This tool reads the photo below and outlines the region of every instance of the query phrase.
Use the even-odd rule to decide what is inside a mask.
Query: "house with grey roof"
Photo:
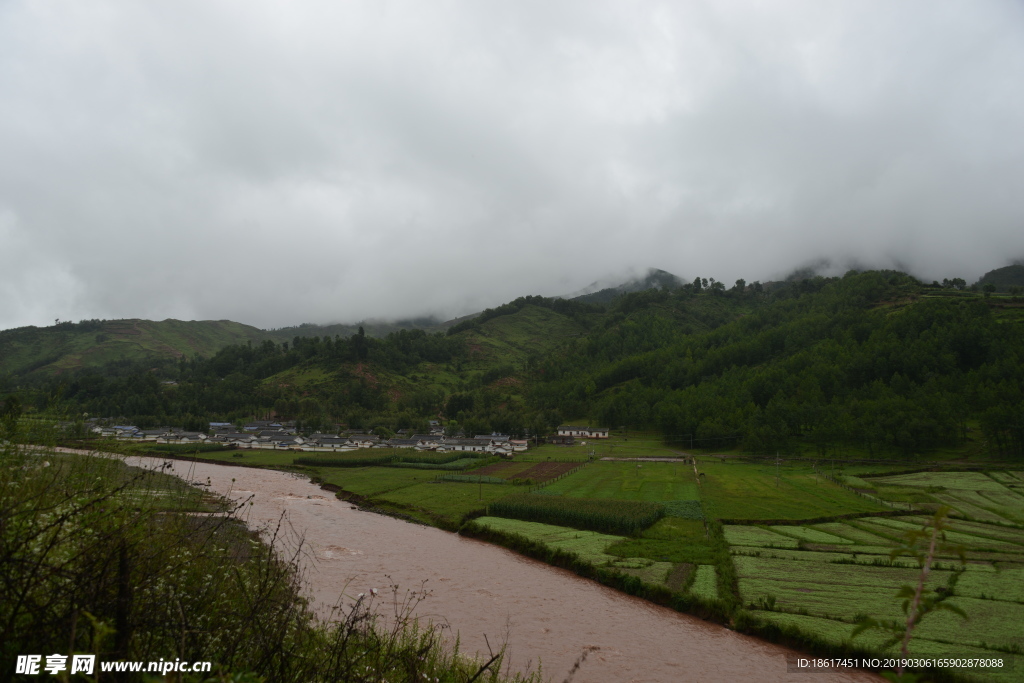
[[[437,447],[437,451],[458,451],[481,452],[487,451],[490,444],[477,439],[459,439],[453,438],[451,439],[444,439]]]
[[[608,428],[570,425],[562,425],[557,428],[557,434],[560,436],[569,436],[583,438],[594,438],[598,439],[605,438],[609,438],[609,432]]]

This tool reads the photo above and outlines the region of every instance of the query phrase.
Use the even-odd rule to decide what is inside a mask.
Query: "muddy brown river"
[[[785,656],[794,652],[621,593],[565,571],[528,559],[502,548],[433,528],[358,510],[303,478],[272,470],[173,461],[174,474],[210,484],[210,490],[239,501],[253,496],[245,519],[252,529],[276,524],[282,515],[310,549],[302,561],[308,582],[307,591],[322,615],[341,598],[396,584],[403,590],[419,590],[423,584],[431,595],[417,607],[416,615],[447,627],[461,638],[462,652],[488,652],[487,639],[493,647],[507,639],[511,667],[519,670],[541,663],[545,679],[561,683],[584,651],[590,652],[573,678],[574,683],[665,683],[681,681],[824,681],[881,681],[871,673],[855,671],[832,674],[787,673]],[[128,463],[154,467],[166,461],[153,458],[131,458]]]

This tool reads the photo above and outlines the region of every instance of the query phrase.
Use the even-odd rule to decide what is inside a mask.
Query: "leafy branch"
[[[868,616],[861,617],[852,633],[852,638],[869,629],[878,630],[890,634],[881,649],[886,649],[900,642],[901,659],[907,659],[910,653],[909,646],[913,632],[927,614],[939,611],[953,612],[966,620],[967,616],[961,608],[947,601],[955,595],[955,587],[966,563],[966,559],[963,547],[946,543],[946,532],[950,525],[948,506],[942,506],[935,513],[931,521],[920,529],[910,530],[903,534],[901,542],[890,554],[891,561],[901,556],[909,556],[916,560],[920,568],[916,586],[905,585],[900,588],[895,597],[902,599],[901,609],[906,616],[905,621],[893,620],[878,620]],[[944,554],[955,553],[960,557],[961,569],[952,573],[945,586],[925,589],[935,557],[939,553]],[[882,674],[891,680],[906,683],[914,683],[917,679],[916,675],[905,672],[902,662],[894,675],[888,672]]]

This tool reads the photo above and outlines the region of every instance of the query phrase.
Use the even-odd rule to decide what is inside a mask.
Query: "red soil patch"
[[[509,462],[500,462],[491,464],[479,469],[473,470],[472,475],[481,475],[501,477],[503,473],[517,463]]]
[[[362,361],[355,366],[352,374],[365,379],[375,387],[378,383],[377,378],[370,372],[364,369]]]
[[[546,482],[559,476],[581,465],[583,463],[575,462],[543,462],[535,465],[517,474],[516,477],[522,479],[530,479],[538,483]]]

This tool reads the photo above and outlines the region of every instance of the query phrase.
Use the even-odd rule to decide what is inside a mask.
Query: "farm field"
[[[865,465],[837,467],[836,476],[848,485],[873,496],[920,506],[920,511],[879,517],[868,515],[893,509],[818,476],[809,463],[788,463],[779,468],[779,486],[774,465],[698,455],[699,485],[686,462],[591,461],[589,446],[548,446],[460,473],[493,477],[510,483],[437,482],[447,471],[389,467],[304,467],[325,481],[370,499],[371,503],[432,523],[458,524],[470,514],[488,508],[508,517],[516,515],[501,511],[505,502],[523,498],[565,508],[560,518],[523,520],[488,515],[474,522],[575,553],[588,562],[707,600],[722,598],[719,571],[736,571],[736,594],[723,596],[764,621],[793,626],[836,645],[847,642],[860,613],[883,619],[903,618],[895,593],[902,585],[914,583],[919,571],[912,558],[889,556],[905,532],[922,527],[939,504],[948,502],[953,509],[947,540],[963,547],[968,558],[952,600],[969,615],[966,623],[953,613],[930,614],[915,633],[911,653],[923,655],[1001,654],[1024,646],[1024,534],[1024,475],[1012,472],[924,472],[900,474],[890,468]],[[587,530],[589,515],[616,509],[616,504],[664,505],[663,516],[621,533]],[[232,452],[200,454],[205,459],[289,468],[297,453],[247,450],[237,460]],[[626,457],[665,456],[667,450],[638,438],[630,443],[603,443],[596,446]],[[928,586],[941,586],[961,566],[955,551],[938,553]],[[744,522],[724,525],[719,542],[730,551],[723,561],[700,515]],[[541,484],[586,462],[586,466],[527,495],[528,487],[510,486],[513,479],[530,479]],[[883,643],[880,633],[861,634],[853,644],[874,649]],[[985,677],[989,680],[1024,680],[1024,668],[1009,678]],[[353,459],[380,452],[353,452]]]
[[[433,477],[436,473],[431,472],[431,480],[426,483],[419,483],[378,494],[374,497],[380,501],[394,503],[402,507],[408,507],[445,518],[453,523],[458,523],[466,514],[486,508],[487,504],[509,495],[514,487],[507,485],[482,483],[434,482]]]
[[[891,499],[901,499],[921,503],[947,504],[954,509],[956,515],[986,522],[1024,524],[1024,491],[1019,487],[1022,482],[1013,472],[917,472],[899,475],[865,477],[861,479],[865,485],[873,488],[880,496]]]
[[[854,513],[877,512],[888,508],[874,501],[863,498],[821,477],[816,477],[810,465],[792,465],[780,468],[779,486],[776,486],[776,467],[765,464],[745,464],[728,461],[723,462],[716,458],[698,457],[698,470],[704,474],[700,493],[712,515],[721,519],[777,520],[786,519],[809,519]]]
[[[421,483],[433,481],[438,475],[436,471],[402,468],[366,467],[364,468],[323,468],[315,470],[324,482],[336,485],[347,491],[363,496],[372,496]]]
[[[741,602],[758,618],[781,625],[795,626],[835,644],[848,643],[858,615],[901,621],[905,618],[895,595],[902,585],[915,585],[920,571],[912,557],[901,556],[892,561],[891,552],[907,533],[931,522],[931,515],[910,514],[886,517],[868,517],[808,525],[743,526],[727,525],[723,532],[731,547]],[[1003,521],[998,524],[952,518],[946,540],[965,549],[967,564],[962,566],[956,552],[938,553],[927,583],[929,588],[942,586],[961,569],[951,602],[967,613],[967,621],[948,611],[928,615],[918,627],[911,642],[912,656],[989,655],[1024,652],[1024,527],[1010,525],[994,502],[990,510]],[[951,492],[998,492],[1001,481],[981,473],[931,472],[908,475],[863,478],[874,485],[884,478],[883,485],[924,492],[942,487]],[[867,631],[852,644],[877,649],[884,643],[880,633]],[[984,680],[1024,680],[1024,671],[1015,671],[1004,677],[984,675]],[[786,536],[798,543],[797,547],[779,548],[776,539]]]
[[[648,559],[675,563],[710,564],[714,562],[711,545],[705,534],[703,522],[674,517],[665,517],[637,536],[625,538],[607,549],[607,553],[623,557],[643,557]]]
[[[534,462],[510,461],[504,461],[490,464],[483,467],[474,469],[466,472],[467,474],[488,476],[492,476],[507,479],[517,478],[520,472],[534,466]]]
[[[486,516],[474,520],[476,524],[508,533],[514,533],[555,548],[575,553],[595,566],[614,568],[621,572],[635,576],[646,582],[654,584],[664,584],[669,573],[673,567],[672,563],[655,561],[641,557],[624,557],[606,552],[608,548],[626,539],[621,536],[612,535],[560,526],[494,517]]]
[[[591,450],[588,443],[587,447],[578,445],[568,446],[553,444],[542,444],[515,455],[515,461],[539,462],[544,461],[573,461],[580,462],[592,459]]]
[[[545,488],[547,492],[573,497],[658,502],[696,500],[700,498],[692,467],[683,463],[623,462],[596,461],[583,469]]]
[[[614,534],[635,535],[650,527],[662,517],[664,510],[658,505],[637,501],[574,498],[554,495],[547,495],[543,493],[511,495],[488,506],[488,513],[494,516],[553,524]]]

